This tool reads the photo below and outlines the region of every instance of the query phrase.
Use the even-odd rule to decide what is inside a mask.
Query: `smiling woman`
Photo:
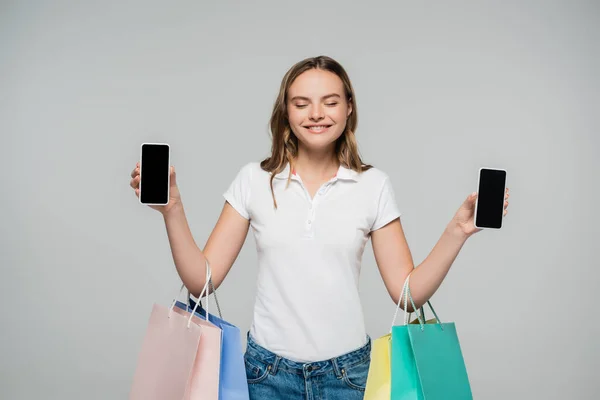
[[[223,195],[225,200],[221,214],[203,250],[196,247],[184,213],[173,170],[172,191],[174,195],[169,208],[162,209],[177,271],[189,291],[197,297],[207,282],[196,266],[210,262],[214,287],[218,288],[227,275],[245,242],[249,228],[253,230],[258,257],[258,276],[255,305],[245,358],[247,381],[251,399],[308,399],[319,398],[353,400],[363,399],[370,362],[371,341],[366,331],[358,286],[363,254],[367,240],[371,240],[376,262],[389,295],[399,306],[402,284],[410,274],[410,290],[416,309],[427,302],[441,284],[466,239],[476,232],[473,222],[474,196],[468,196],[427,258],[416,269],[403,230],[391,180],[386,173],[362,162],[356,142],[357,116],[355,94],[347,74],[339,63],[329,57],[321,56],[298,62],[284,75],[270,118],[272,139],[271,156],[260,162],[247,162],[238,172]],[[132,186],[136,191],[139,184],[138,168],[132,174]],[[411,306],[401,305],[405,310],[412,311]]]
[[[360,157],[355,136],[357,125],[357,112],[354,100],[354,90],[346,72],[340,64],[326,56],[304,59],[292,67],[283,78],[278,96],[276,100],[270,122],[272,137],[272,155],[261,163],[261,168],[274,176],[282,171],[288,163],[294,170],[302,170],[301,166],[297,168],[299,152],[316,156],[332,155],[335,157],[328,157],[327,170],[322,172],[316,180],[325,176],[331,176],[340,165],[360,173],[372,167],[363,163]],[[274,204],[277,209],[277,201],[274,194],[271,180],[271,188]]]

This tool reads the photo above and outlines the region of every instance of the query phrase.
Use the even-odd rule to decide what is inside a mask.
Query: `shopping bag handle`
[[[428,299],[427,304],[431,310],[434,315],[437,322],[443,331],[443,326],[441,322],[430,301]],[[424,331],[425,319],[420,317],[424,315],[423,308],[421,306],[421,316],[417,313],[418,320],[420,325],[421,331]],[[409,298],[414,310],[416,309],[413,299],[410,292],[410,287],[407,282],[406,291],[406,297]],[[408,324],[409,320],[408,319],[406,309],[405,311],[405,324]],[[410,278],[410,274],[409,276],[408,278]],[[405,303],[406,305],[406,298]]]
[[[410,293],[410,288],[409,284],[412,271],[407,277],[403,285],[403,287],[399,297],[394,316],[392,322],[391,326],[390,331],[391,332],[396,320],[402,298],[404,295],[404,302],[405,306],[404,315],[404,325],[408,325],[410,313],[406,311],[409,299],[413,308],[413,309],[417,315],[421,329],[423,332],[425,323],[424,318],[423,306],[418,311],[411,294]],[[433,313],[438,324],[443,328],[442,324],[430,301],[427,301],[427,304]]]
[[[209,282],[209,287],[212,292],[215,302],[219,316],[220,319],[223,319],[220,307],[218,301],[216,291],[215,287],[214,289],[212,278]]]
[[[390,330],[390,333],[395,323],[399,310],[401,301],[402,301],[403,296],[407,293],[406,289],[408,285],[410,276],[410,273],[405,280],[400,294],[398,299],[398,303],[397,303],[394,316],[392,322]],[[404,324],[406,324],[406,315],[405,313]],[[405,309],[406,307],[407,301],[405,298]]]
[[[207,308],[208,306],[208,297],[212,292],[212,294],[214,298],[218,313],[220,319],[223,319],[220,307],[217,296],[216,291],[213,284],[212,278],[208,280],[209,286],[206,297],[207,297]],[[187,294],[187,302],[186,306],[189,310],[189,304],[191,296],[191,294],[188,289]],[[207,322],[209,319],[209,315],[207,311],[205,309],[206,317]],[[197,302],[201,302],[201,297],[197,299]],[[208,266],[208,261],[206,258],[206,263]],[[201,310],[202,308],[202,304],[200,304]],[[200,311],[199,314],[201,314]]]
[[[206,269],[205,284],[198,298],[201,299],[207,291],[211,281],[212,273],[209,265],[207,260],[206,265]],[[182,284],[179,292],[177,296],[173,301],[169,310],[168,316],[169,318],[178,298],[180,297],[182,292],[185,287],[185,284]],[[189,329],[191,325],[191,321],[193,317],[200,302],[198,301],[195,305],[188,319],[187,328]],[[206,312],[206,318],[207,322],[209,313],[208,311],[209,307],[209,300],[207,295]],[[189,304],[189,290],[188,293],[188,297],[187,301]],[[187,310],[185,310],[189,312],[189,307],[186,306]]]
[[[205,284],[198,298],[201,299],[206,291],[207,294],[206,301],[206,321],[209,322],[209,303],[208,290],[212,276],[212,272],[208,262],[206,259],[206,269]],[[192,311],[188,320],[188,327],[190,326],[191,320],[195,313],[197,308],[201,302],[199,300],[195,305]],[[189,297],[188,300],[189,302]]]

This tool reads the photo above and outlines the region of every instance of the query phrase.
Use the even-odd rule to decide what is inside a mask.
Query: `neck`
[[[333,149],[328,149],[321,152],[308,151],[301,145],[298,150],[298,155],[294,161],[296,173],[301,175],[303,180],[310,181],[315,181],[329,179],[338,171],[339,163]]]

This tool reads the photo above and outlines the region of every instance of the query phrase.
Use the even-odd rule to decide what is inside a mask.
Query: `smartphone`
[[[503,169],[483,167],[479,169],[478,184],[478,195],[475,207],[475,227],[483,229],[500,229],[502,225],[504,210],[507,171]]]
[[[170,173],[170,146],[165,143],[142,143],[140,153],[140,193],[139,197],[140,203],[148,205],[167,205],[169,201]]]

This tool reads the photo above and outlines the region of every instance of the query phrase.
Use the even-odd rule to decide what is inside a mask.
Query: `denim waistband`
[[[360,348],[350,352],[328,360],[303,363],[287,359],[272,352],[257,344],[252,338],[249,332],[247,334],[247,344],[246,355],[269,365],[271,374],[275,374],[279,369],[305,376],[310,375],[318,375],[327,373],[333,371],[337,376],[342,377],[342,370],[363,362],[369,359],[371,351],[371,338],[367,335],[367,343]]]

